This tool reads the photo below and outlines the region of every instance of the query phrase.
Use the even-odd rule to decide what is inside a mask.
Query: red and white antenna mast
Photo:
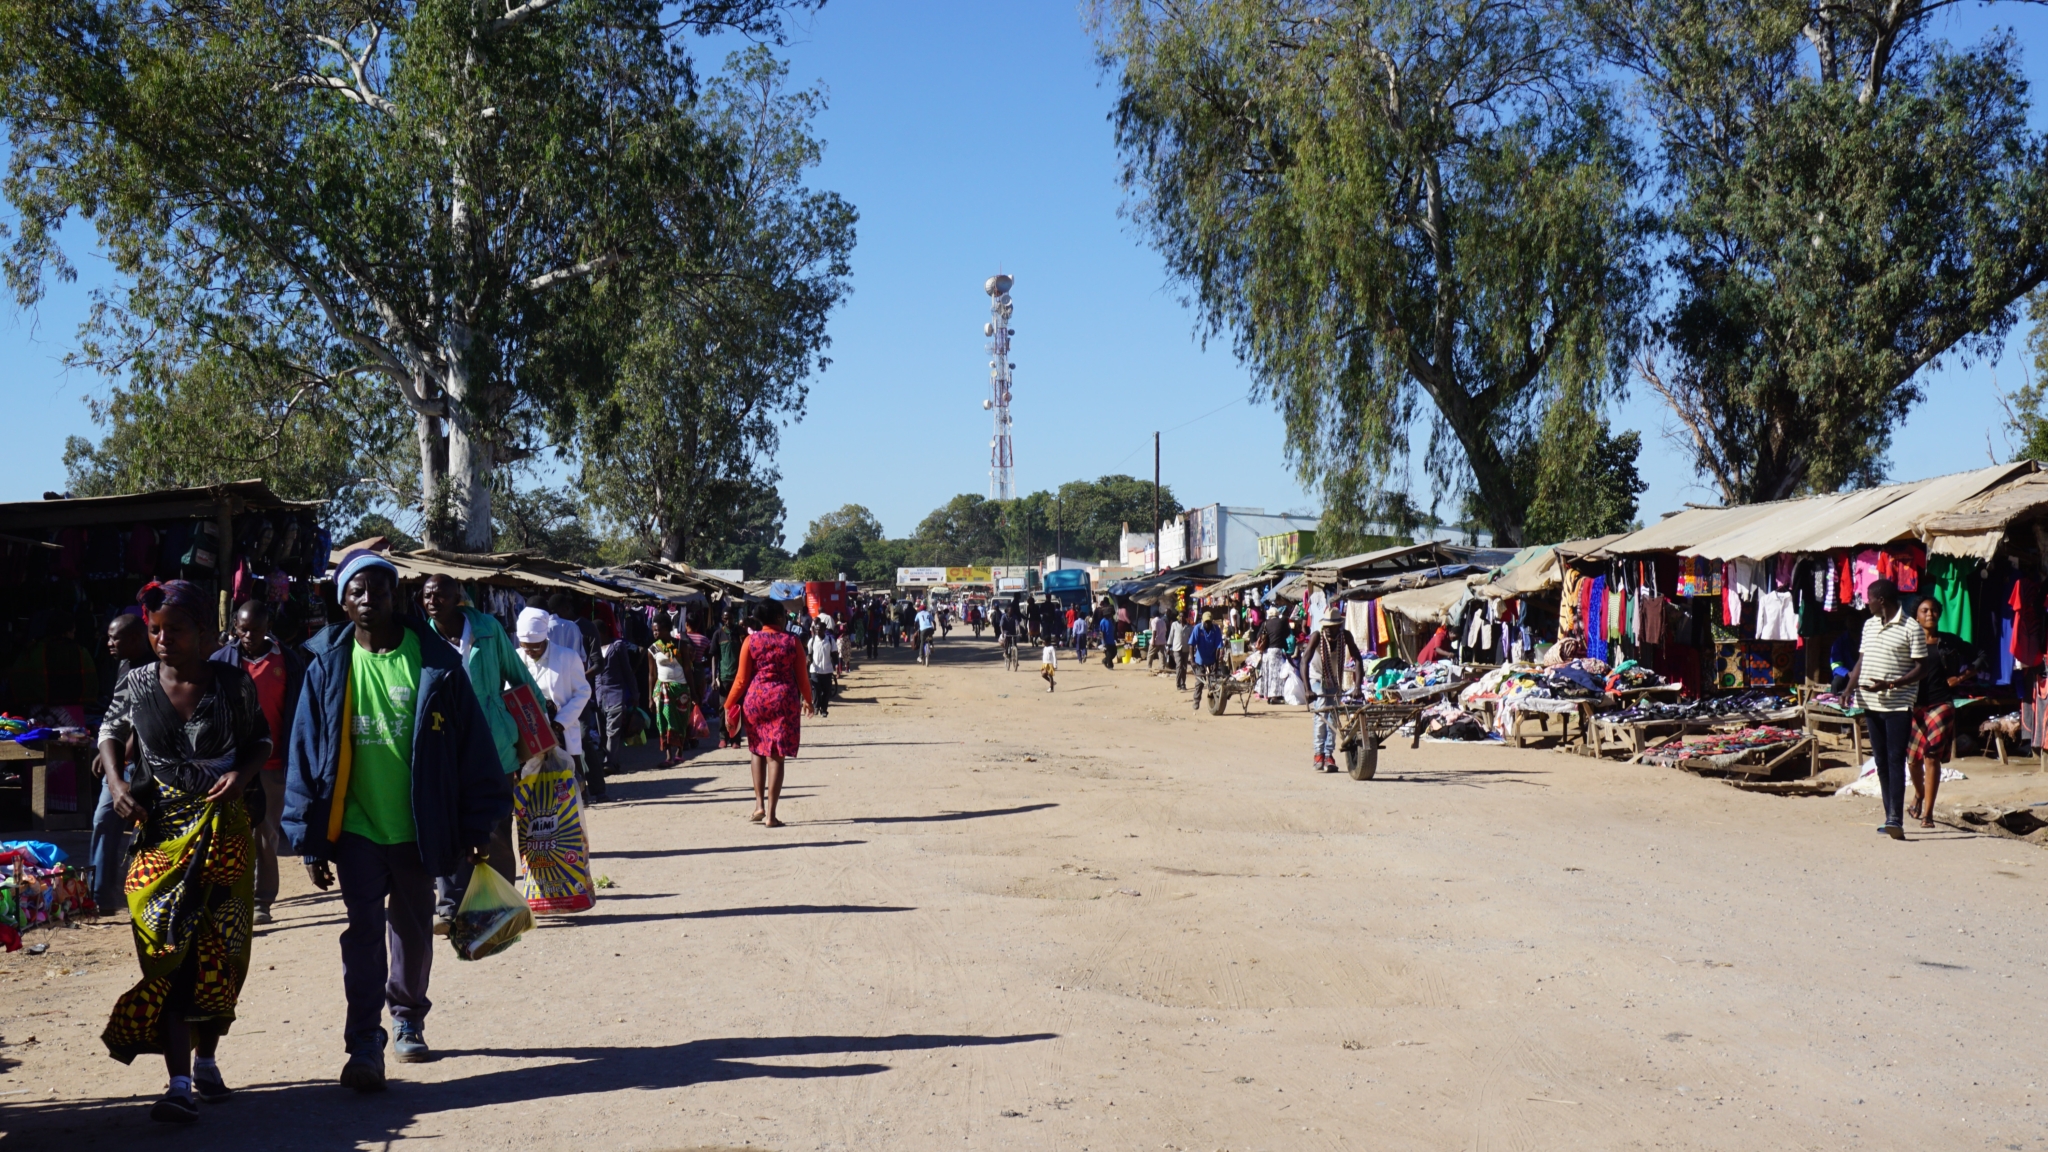
[[[989,337],[991,398],[982,401],[983,408],[994,412],[994,427],[991,442],[990,498],[998,500],[1015,499],[1010,411],[1012,375],[1015,365],[1009,361],[1011,330],[1008,325],[1013,308],[1009,293],[1014,280],[1010,275],[999,274],[988,279],[983,287],[991,299],[991,319],[984,327],[984,334]]]

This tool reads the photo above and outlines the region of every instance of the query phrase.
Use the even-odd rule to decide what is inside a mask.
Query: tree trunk
[[[446,513],[450,527],[449,533],[459,550],[474,553],[490,552],[494,537],[491,478],[496,464],[492,438],[488,431],[492,408],[485,397],[473,397],[467,355],[470,339],[470,328],[460,320],[451,320],[442,357],[449,368],[443,387],[448,399],[448,459]]]
[[[495,465],[492,444],[470,434],[470,418],[459,411],[449,422],[448,451],[448,509],[452,535],[461,551],[480,553],[490,552],[494,539],[491,480]]]
[[[426,547],[439,548],[449,546],[446,530],[447,518],[441,509],[446,493],[447,457],[437,418],[422,413],[416,415],[416,439],[420,456],[420,498],[421,534]]]

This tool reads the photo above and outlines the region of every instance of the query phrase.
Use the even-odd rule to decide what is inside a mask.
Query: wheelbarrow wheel
[[[1370,739],[1358,739],[1346,745],[1344,749],[1347,768],[1352,779],[1361,781],[1373,779],[1376,771],[1378,748],[1377,743]]]
[[[1210,715],[1219,717],[1225,714],[1228,701],[1228,690],[1220,685],[1213,688],[1208,695],[1206,706]]]

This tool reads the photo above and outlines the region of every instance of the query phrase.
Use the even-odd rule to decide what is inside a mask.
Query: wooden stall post
[[[218,587],[218,628],[224,636],[231,629],[232,587],[228,567],[233,549],[233,498],[222,491],[216,497],[216,522],[219,539],[215,568]]]

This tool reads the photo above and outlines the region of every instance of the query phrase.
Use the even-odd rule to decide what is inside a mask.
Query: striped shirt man
[[[1875,613],[1864,622],[1861,643],[1861,679],[1855,690],[1855,701],[1871,711],[1888,712],[1908,712],[1917,701],[1918,684],[1909,684],[1878,690],[1865,686],[1880,683],[1893,683],[1912,672],[1928,654],[1925,633],[1917,621],[1896,606],[1890,618],[1880,619]]]

